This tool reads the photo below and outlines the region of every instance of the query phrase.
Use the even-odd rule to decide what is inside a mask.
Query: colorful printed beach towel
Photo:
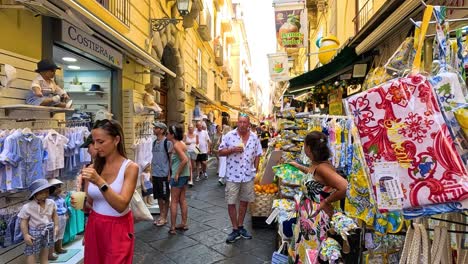
[[[365,154],[366,162],[371,171],[373,184],[375,186],[374,175],[380,173],[374,170],[375,165],[380,162],[398,162],[394,175],[400,180],[384,186],[388,188],[396,188],[390,193],[394,199],[400,200],[402,208],[409,208],[423,205],[438,204],[453,201],[461,201],[468,198],[468,179],[467,170],[456,150],[442,115],[432,87],[424,75],[415,74],[405,78],[399,78],[346,99],[347,106],[352,114],[359,133]]]

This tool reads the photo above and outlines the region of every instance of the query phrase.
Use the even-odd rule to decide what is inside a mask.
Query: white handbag
[[[135,191],[130,202],[130,207],[132,211],[134,219],[135,222],[146,221],[153,221],[154,219],[142,198],[137,190],[135,190]]]

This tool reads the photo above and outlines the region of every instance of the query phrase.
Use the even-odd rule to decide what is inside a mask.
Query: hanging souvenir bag
[[[349,112],[354,115],[354,120],[359,132],[367,164],[371,172],[373,186],[377,185],[376,177],[384,180],[381,184],[381,188],[390,190],[391,198],[396,203],[395,208],[410,208],[427,205],[461,201],[468,198],[468,177],[466,169],[454,146],[431,84],[426,77],[418,73],[421,66],[422,45],[432,13],[433,7],[428,5],[425,11],[413,67],[413,73],[407,77],[398,78],[359,94],[348,97],[346,101]],[[377,170],[375,166],[383,162],[393,162],[395,167],[385,172]],[[386,172],[391,180],[385,183]]]
[[[399,264],[425,264],[429,263],[429,240],[427,232],[425,228],[422,224],[412,224],[412,227],[407,231],[404,245]]]
[[[466,88],[464,79],[465,73],[463,62],[463,46],[461,30],[457,30],[457,40],[452,42],[447,41],[448,23],[445,22],[446,16],[446,7],[434,6],[434,12],[436,19],[436,34],[434,46],[437,53],[433,55],[437,60],[439,68],[435,75],[429,79],[437,96],[438,102],[449,132],[453,140],[457,151],[462,158],[466,167],[468,164],[468,136],[464,133],[463,126],[464,122],[468,122],[468,118],[463,118],[463,115],[468,115],[468,92]]]
[[[286,264],[288,263],[287,248],[288,247],[286,242],[283,242],[278,250],[278,251],[273,252],[271,263],[274,264]]]
[[[378,63],[376,63],[376,60],[373,61],[369,71],[367,74],[363,83],[362,90],[365,91],[376,86],[384,83],[393,78],[387,71],[385,67],[380,66],[382,62],[382,61],[383,56],[385,55],[381,56]]]
[[[413,60],[414,56],[414,37],[408,37],[402,43],[384,66],[384,67],[389,75],[397,77],[404,76],[409,68],[410,64]]]

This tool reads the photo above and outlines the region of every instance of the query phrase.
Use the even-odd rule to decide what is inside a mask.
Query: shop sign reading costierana
[[[103,60],[108,63],[121,69],[122,69],[122,65],[123,57],[122,53],[112,48],[106,44],[94,37],[90,35],[78,28],[72,25],[65,21],[62,21],[61,36],[62,41],[96,57]]]

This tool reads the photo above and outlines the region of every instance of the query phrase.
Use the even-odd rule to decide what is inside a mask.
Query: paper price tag
[[[269,225],[270,225],[278,215],[280,211],[278,210],[280,209],[276,208],[271,212],[270,216],[264,221]]]
[[[400,183],[398,179],[391,179],[393,180],[388,180],[384,181],[385,186],[388,193],[391,199],[400,199],[404,197],[403,195],[403,191]]]

